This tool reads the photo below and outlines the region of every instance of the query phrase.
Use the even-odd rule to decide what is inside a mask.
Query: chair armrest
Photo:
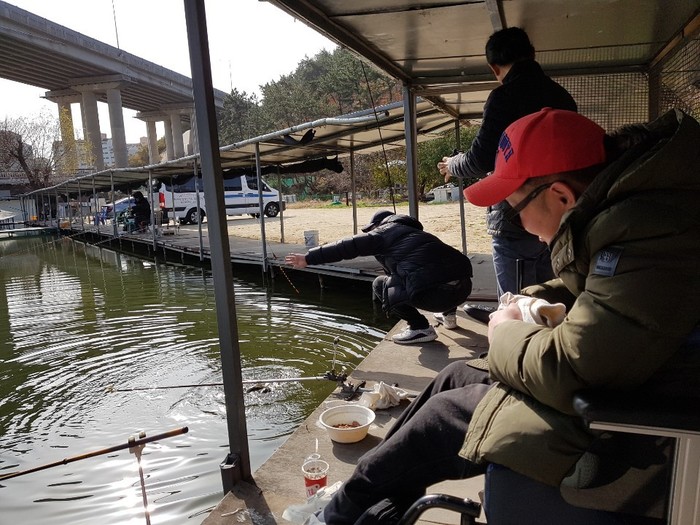
[[[636,393],[624,393],[592,390],[578,392],[574,397],[573,404],[574,410],[593,428],[676,437],[680,435],[700,434],[700,400],[691,398],[666,398],[647,396]],[[652,430],[657,428],[658,432]]]

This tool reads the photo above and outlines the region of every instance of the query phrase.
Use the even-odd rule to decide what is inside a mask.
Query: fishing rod
[[[335,369],[336,363],[337,345],[339,341],[339,337],[335,337],[333,344],[333,354],[332,369],[321,376],[313,376],[284,378],[262,379],[254,379],[242,380],[243,385],[250,384],[255,385],[271,383],[280,383],[323,380],[327,380],[335,382],[341,387],[346,388],[345,382],[349,375],[343,371],[339,374]],[[125,392],[157,390],[187,388],[224,386],[224,382],[210,382],[206,383],[189,384],[156,386],[151,386],[124,388],[116,388],[111,384],[105,389],[107,393],[118,392]]]
[[[77,461],[126,449],[141,446],[151,442],[187,433],[189,429],[185,426],[152,436],[135,439],[132,435],[126,443],[105,448],[79,455],[68,457],[62,460],[21,471],[12,472],[4,475],[0,475],[0,481],[28,474]]]
[[[223,386],[224,382],[212,382],[208,383],[186,384],[176,385],[154,386],[150,386],[126,388],[115,388],[111,385],[106,388],[106,392],[123,392],[140,391],[183,388],[206,387]],[[242,384],[280,383],[316,380],[328,380],[337,381],[340,376],[332,377],[328,374],[321,376],[295,377],[291,378],[260,379],[258,380],[242,380]]]

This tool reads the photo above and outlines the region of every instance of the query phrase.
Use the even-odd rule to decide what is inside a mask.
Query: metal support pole
[[[80,184],[80,180],[77,180],[78,192],[78,204],[79,216],[81,224],[81,230],[85,232],[85,225],[82,212],[82,197]]]
[[[458,182],[459,198],[460,222],[462,246],[462,251],[467,256],[466,220],[465,211],[464,182],[462,177],[457,177]],[[460,125],[459,120],[455,120],[455,133],[456,149],[457,151],[461,150],[461,142]]]
[[[111,199],[113,210],[113,220],[112,218],[113,226],[113,236],[116,237],[118,236],[118,227],[117,222],[116,211],[114,203],[115,203],[114,195],[115,191],[114,188],[113,171],[110,171],[110,183]],[[99,231],[99,226],[98,229]]]
[[[170,187],[172,207],[172,211],[173,225],[177,226],[178,219],[176,218],[175,211],[176,207],[175,196],[173,178],[171,175],[170,180]],[[196,176],[197,178],[196,162],[195,164],[195,188],[196,186]],[[199,214],[200,212],[199,201],[197,201],[197,208]],[[201,234],[201,226],[200,228],[200,236]]]
[[[416,118],[416,98],[414,92],[408,85],[404,84],[403,89],[404,113],[405,140],[406,146],[406,162],[408,186],[408,195],[409,215],[419,221],[417,182],[417,141]]]
[[[648,83],[649,87],[648,92],[648,120],[653,120],[659,117],[661,90],[661,82],[660,67],[654,67],[649,70],[648,77]]]
[[[149,194],[150,208],[150,219],[152,227],[152,246],[155,254],[157,247],[157,231],[158,225],[156,225],[156,218],[155,207],[153,199],[153,193],[152,170],[149,170],[148,185],[147,190]]]
[[[195,158],[193,168],[196,198],[197,213],[201,218],[201,213],[200,208],[201,208],[199,187],[198,172],[197,162]],[[204,259],[203,250],[203,242],[202,221],[199,219],[198,224],[199,258],[202,263]],[[171,178],[171,187],[173,206],[174,210],[174,187],[172,183],[172,176]]]
[[[263,190],[261,174],[261,164],[259,144],[257,141],[255,144],[256,172],[258,191],[259,212],[261,234],[262,250],[262,266],[263,276],[267,275],[268,265],[266,236],[263,201]]]
[[[280,208],[279,214],[280,216],[280,242],[283,243],[285,242],[284,229],[284,210],[283,210],[285,202],[283,198],[282,191],[281,172],[278,164],[277,169],[277,186],[279,190],[280,200],[279,204]]]
[[[184,0],[192,78],[197,130],[199,135],[201,165],[204,184],[204,194],[208,217],[208,230],[210,243],[212,272],[213,276],[227,420],[229,452],[221,466],[222,480],[225,492],[229,490],[236,481],[251,479],[250,453],[248,445],[241,363],[229,240],[226,227],[225,205],[217,126],[216,111],[214,102],[204,0]]]
[[[354,151],[351,143],[350,158],[350,172],[351,180],[352,202],[353,228],[353,235],[356,235],[358,232],[358,227],[356,193],[356,185],[354,155]]]
[[[97,216],[98,204],[99,200],[97,195],[95,183],[95,178],[94,176],[91,178],[92,182],[92,192],[93,200],[95,208],[95,216]],[[99,217],[98,220],[94,222],[96,223],[98,235],[100,231]],[[91,204],[90,210],[92,211],[92,206]],[[110,177],[111,175],[112,171],[111,173],[110,171]]]

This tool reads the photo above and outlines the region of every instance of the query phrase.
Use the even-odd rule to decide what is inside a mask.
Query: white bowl
[[[332,407],[326,410],[321,414],[319,420],[321,425],[327,430],[328,434],[332,441],[340,443],[354,443],[360,441],[366,437],[369,427],[375,418],[375,413],[370,409],[364,406],[355,404],[350,404]],[[335,425],[352,425],[355,421],[359,426],[344,428],[336,428]]]

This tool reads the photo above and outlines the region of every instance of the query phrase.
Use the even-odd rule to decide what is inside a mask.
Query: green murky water
[[[207,270],[159,263],[88,246],[65,239],[32,238],[0,241],[0,474],[27,469],[126,442],[129,436],[144,430],[148,436],[188,425],[189,433],[145,446],[141,462],[151,524],[199,524],[222,496],[219,465],[228,451],[222,386],[119,392],[114,389],[221,382],[221,376],[212,280]],[[368,287],[349,284],[348,290],[320,291],[317,285],[293,282],[299,293],[283,278],[263,287],[257,274],[246,277],[234,268],[237,317],[245,380],[321,375],[331,367],[335,337],[338,365],[351,369],[374,347],[392,323],[373,310]],[[127,450],[68,464],[0,482],[1,523],[82,524],[146,524],[137,458]],[[328,380],[270,384],[270,391],[251,391],[245,397],[252,467],[257,469],[335,387]]]

